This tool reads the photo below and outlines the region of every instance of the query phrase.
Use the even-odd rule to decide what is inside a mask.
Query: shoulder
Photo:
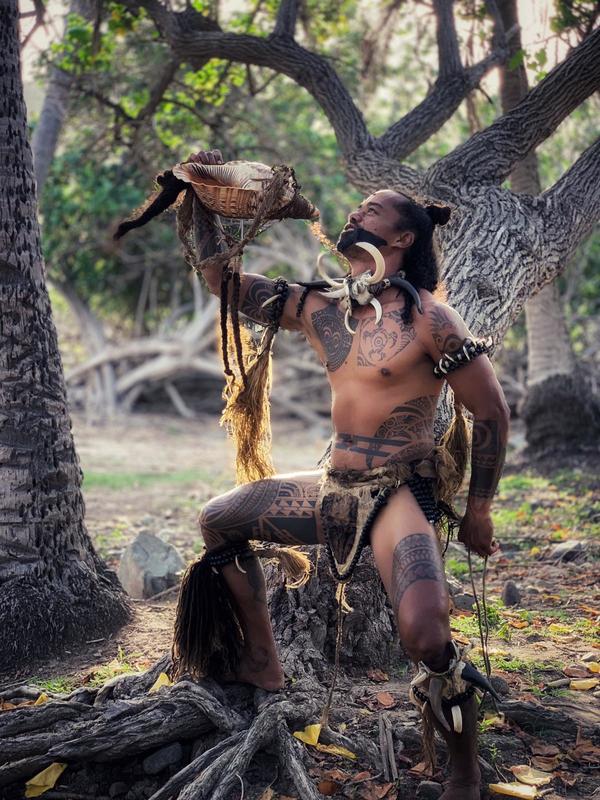
[[[423,314],[415,314],[418,321],[415,325],[419,336],[428,351],[439,354],[456,350],[467,336],[471,335],[467,326],[459,312],[447,303],[435,298],[430,292],[420,290]]]

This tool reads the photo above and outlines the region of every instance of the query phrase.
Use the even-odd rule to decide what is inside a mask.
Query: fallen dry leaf
[[[332,780],[326,779],[319,782],[317,787],[320,793],[326,796],[332,796],[336,794],[341,787],[341,784]]]
[[[489,784],[488,788],[495,794],[512,797],[528,799],[538,797],[537,789],[533,786],[528,786],[524,784],[514,782],[516,783],[505,783]]]
[[[524,620],[513,619],[509,621],[509,625],[512,627],[517,629],[521,629],[525,628],[529,626],[528,622]]]
[[[589,679],[577,680],[571,680],[569,687],[570,689],[580,691],[587,691],[594,688],[600,684],[600,679],[596,678],[587,678]]]
[[[26,789],[25,794],[25,798],[35,797],[39,796],[48,790],[53,788],[58,779],[67,766],[65,763],[54,762],[45,769],[40,772],[27,781],[25,785]]]
[[[270,787],[268,787],[260,796],[257,800],[272,800],[275,796],[274,790]]]
[[[600,610],[591,606],[587,605],[581,605],[580,604],[579,609],[583,611],[584,613],[593,615],[594,616],[600,616]]]
[[[398,704],[398,698],[396,698],[388,692],[381,692],[376,694],[376,698],[379,704],[385,708],[392,708]]]
[[[543,771],[550,772],[556,769],[561,761],[562,757],[561,755],[556,755],[552,756],[533,756],[531,759],[532,766]]]
[[[350,773],[336,768],[323,772],[323,778],[324,778],[343,783],[350,779],[351,777]]]
[[[569,755],[576,761],[596,764],[600,764],[600,747],[598,747],[590,740],[584,738],[581,732],[581,729],[578,730],[575,747],[569,751]]]
[[[598,662],[592,661],[587,663],[587,667],[590,672],[594,674],[600,674],[600,663]]]
[[[553,776],[552,775],[533,768],[527,765],[516,765],[509,768],[515,777],[522,783],[532,786],[540,786],[551,782]]]

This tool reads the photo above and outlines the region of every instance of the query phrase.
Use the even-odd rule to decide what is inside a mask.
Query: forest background
[[[232,450],[218,426],[223,377],[216,345],[217,304],[183,262],[170,213],[115,245],[111,237],[115,225],[150,194],[153,176],[201,148],[220,147],[225,158],[293,164],[305,195],[320,207],[325,230],[334,238],[362,194],[360,166],[347,164],[347,144],[309,92],[280,73],[234,60],[174,61],[147,9],[158,11],[158,3],[96,3],[74,0],[71,5],[22,6],[23,58],[45,264],[74,424],[75,442],[82,465],[87,529],[97,553],[115,570],[135,535],[150,533],[179,549],[187,562],[203,551],[194,522],[203,502],[233,484]],[[492,667],[512,699],[503,704],[507,719],[482,724],[486,779],[502,776],[515,760],[552,756],[554,790],[588,797],[599,755],[583,736],[593,718],[590,698],[560,691],[580,675],[591,694],[599,683],[582,659],[593,645],[597,621],[594,588],[600,508],[594,456],[598,441],[600,238],[596,229],[552,270],[560,275],[533,296],[515,320],[505,305],[498,313],[495,364],[513,414],[509,454],[493,517],[504,552],[489,568]],[[198,14],[229,31],[261,38],[275,28],[285,37],[295,8],[297,41],[333,66],[378,137],[422,102],[443,106],[457,86],[449,80],[445,97],[440,83],[452,66],[451,36],[436,37],[436,24],[453,5],[460,58],[473,83],[444,124],[438,120],[399,161],[398,180],[438,163],[517,104],[527,87],[511,99],[504,89],[517,73],[535,87],[581,42],[597,33],[597,4],[584,2],[520,3],[522,40],[507,53],[497,41],[490,6],[514,12],[515,3],[445,2],[289,2],[194,2],[174,6],[198,25]],[[41,569],[45,588],[31,601],[14,581],[19,610],[4,636],[26,654],[10,678],[27,680],[33,693],[105,702],[142,693],[163,667],[171,638],[175,594],[132,603],[128,625],[106,624],[110,609],[128,604],[116,590],[99,615],[84,582],[70,581],[69,543],[100,575],[90,586],[107,585],[104,568],[90,558],[73,474],[73,481],[56,511],[58,537],[46,520]],[[406,745],[404,767],[415,766],[416,748],[389,620],[382,597],[369,595],[346,619],[341,663],[360,665],[360,677],[346,675],[336,721],[349,728],[367,763],[376,734],[370,714],[394,708],[398,753]],[[273,399],[276,467],[283,470],[313,467],[329,435],[328,394],[321,366],[297,337],[281,332],[276,345]],[[517,189],[517,168],[501,186],[534,195],[557,184],[569,169],[585,213],[557,218],[544,232],[560,254],[573,226],[593,214],[595,192],[581,193],[597,136],[598,94],[590,93],[535,150],[538,187]],[[321,570],[304,590],[271,594],[278,641],[292,628],[297,642],[283,653],[289,673],[312,672],[309,696],[320,698],[330,676],[334,629],[332,590]],[[246,270],[306,279],[313,275],[318,246],[302,222],[273,225],[246,253]],[[454,544],[445,565],[455,582],[454,635],[477,638],[464,551]],[[511,284],[501,263],[523,229],[502,201],[495,220],[482,195],[482,215],[496,236],[499,290]],[[342,772],[324,777],[327,764],[310,758],[310,777],[334,781],[345,797],[393,796],[397,788]],[[102,745],[132,785],[128,797],[147,796],[151,779],[138,761],[131,775],[119,761],[119,725]],[[108,777],[94,773],[80,744],[73,744],[66,781],[77,790]],[[551,733],[553,753],[535,753],[536,742],[516,734],[514,724],[536,728],[541,714]],[[60,590],[66,586],[78,602],[80,647],[61,647],[72,613]],[[42,519],[52,513],[55,483],[36,482]],[[37,535],[32,523],[10,568],[28,570],[27,549]],[[65,457],[61,438],[47,436],[50,471]],[[164,741],[174,741],[169,708],[156,700]],[[132,753],[144,755],[149,745],[142,734],[125,726]],[[325,632],[318,655],[311,649],[319,619]],[[27,733],[16,733],[15,754],[30,746]],[[34,771],[25,760],[9,766],[21,777]],[[174,688],[169,700],[183,708],[190,698]],[[146,676],[119,683],[124,675],[151,666]],[[227,797],[236,776],[225,774],[220,791]],[[47,643],[59,656],[34,662]],[[365,579],[352,590],[373,592],[373,581]],[[461,265],[453,242],[446,263]],[[460,308],[477,321],[477,308]],[[301,609],[311,606],[311,625]],[[192,758],[187,742],[180,757]],[[369,619],[360,608],[376,609]]]

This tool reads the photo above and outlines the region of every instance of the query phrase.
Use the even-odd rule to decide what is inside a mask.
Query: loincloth
[[[441,446],[435,446],[426,458],[408,463],[389,463],[367,470],[341,470],[333,468],[329,462],[324,463],[324,471],[319,486],[319,506],[323,530],[332,573],[338,581],[346,581],[350,579],[360,557],[362,550],[369,542],[372,527],[380,511],[384,508],[392,494],[403,485],[408,485],[426,518],[434,527],[440,540],[444,532],[449,535],[459,519],[451,504],[451,498],[456,490],[457,474],[456,465],[447,450]]]

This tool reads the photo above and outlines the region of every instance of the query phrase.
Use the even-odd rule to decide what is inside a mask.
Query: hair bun
[[[444,206],[442,207],[433,205],[425,206],[425,210],[432,221],[433,225],[445,225],[449,220],[451,213],[451,208]]]

